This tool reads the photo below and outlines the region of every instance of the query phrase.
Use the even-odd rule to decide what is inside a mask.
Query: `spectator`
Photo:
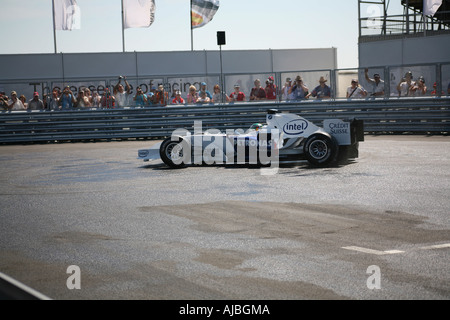
[[[274,84],[274,80],[273,76],[270,76],[266,82],[266,89],[265,87],[266,98],[269,100],[276,100],[277,96],[277,88]]]
[[[352,98],[360,99],[366,97],[368,93],[367,92],[363,87],[359,85],[359,83],[357,79],[352,79],[351,84],[352,85],[347,88],[347,92],[346,97],[349,99],[354,99]]]
[[[172,101],[172,104],[184,104],[185,102],[183,98],[181,97],[181,93],[178,89],[175,93],[175,96]]]
[[[211,102],[214,103],[220,103],[227,102],[229,101],[229,97],[223,92],[222,92],[220,87],[217,83],[214,87],[214,91],[213,96]]]
[[[318,86],[310,93],[306,96],[306,100],[307,99],[311,96],[312,96],[318,99],[330,99],[331,97],[331,91],[330,87],[326,85],[327,79],[325,79],[322,75],[319,80],[319,86]]]
[[[281,90],[282,94],[282,100],[291,100],[291,94],[290,96],[289,92],[292,87],[292,79],[290,78],[286,78],[286,81],[284,85]]]
[[[27,100],[25,96],[25,95],[22,94],[19,98],[20,102],[21,101],[25,108],[26,109],[28,110],[28,105]]]
[[[77,100],[77,107],[82,108],[87,108],[91,107],[91,104],[88,97],[86,95],[85,91],[82,89],[80,89],[78,93]]]
[[[47,95],[49,94],[45,95],[44,104],[46,109],[49,110],[59,110],[60,108],[60,103],[59,90],[56,88],[55,87],[52,91],[52,95],[51,96]]]
[[[197,103],[203,104],[204,103],[210,103],[211,101],[212,100],[208,97],[206,92],[204,91],[200,91],[199,93],[199,97],[197,101]]]
[[[28,108],[26,109],[33,110],[41,110],[45,109],[43,101],[40,99],[39,98],[39,94],[38,92],[34,92],[33,97],[34,98],[30,100],[28,104]]]
[[[92,95],[92,94],[89,88],[85,88],[84,90],[84,94],[88,101],[90,105],[91,108],[93,106]]]
[[[8,109],[13,111],[20,110],[26,110],[26,109],[22,101],[17,98],[17,94],[16,91],[12,91],[11,94],[11,99],[8,101],[7,106],[8,104]]]
[[[205,92],[207,97],[210,99],[212,99],[212,95],[211,94],[207,89],[207,84],[204,82],[202,82],[200,88],[200,92],[198,93]]]
[[[373,79],[370,78],[368,74],[368,68],[366,68],[365,71],[365,78],[368,83],[372,85],[372,91],[371,96],[376,97],[384,96],[385,95],[384,88],[385,85],[383,80],[381,80],[380,74],[376,73],[373,75]]]
[[[2,111],[8,110],[8,98],[5,94],[4,92],[0,92],[0,110],[4,110]]]
[[[437,94],[437,82],[434,82],[433,86],[433,90],[430,94],[433,96],[436,96]],[[441,95],[445,95],[444,91],[442,89],[441,94]]]
[[[425,80],[423,76],[421,76],[417,79],[419,80],[415,82],[415,84],[410,87],[410,95],[413,96],[425,96],[427,92],[427,87],[425,83]]]
[[[289,91],[289,94],[291,94],[293,100],[300,100],[305,99],[309,92],[309,90],[305,84],[304,85],[303,80],[301,76],[297,76],[295,80],[295,84],[293,85]]]
[[[412,73],[413,72],[409,71],[405,74],[405,77],[401,79],[401,80],[397,86],[397,90],[399,94],[399,97],[406,96],[410,96],[410,88],[415,85],[415,82],[411,80],[413,79]]]
[[[147,96],[142,90],[140,87],[137,87],[136,92],[136,94],[133,99],[135,102],[135,106],[138,107],[145,107],[145,106],[147,103]]]
[[[107,88],[106,87],[105,92],[101,99],[101,107],[104,108],[108,108],[108,109],[116,107],[115,106],[115,96],[111,95],[109,88]]]
[[[240,91],[240,85],[236,83],[234,87],[235,91],[229,95],[229,98],[230,102],[240,101],[244,101],[245,99],[245,95],[244,93]]]
[[[155,86],[151,86],[151,88],[147,95],[148,99],[148,105],[150,106],[154,104],[156,104],[155,101],[156,95],[156,91],[157,91]]]
[[[69,86],[66,86],[63,91],[63,93],[60,98],[61,109],[64,110],[72,110],[77,101],[72,91],[71,91]]]
[[[169,96],[168,92],[166,92],[163,85],[159,85],[154,97],[153,102],[158,105],[166,106],[168,104],[169,100]]]
[[[199,97],[198,93],[195,91],[197,90],[195,86],[193,85],[192,84],[189,88],[189,91],[187,95],[187,103],[189,104],[193,104],[197,103],[197,101]]]
[[[131,87],[127,81],[126,77],[120,75],[118,83],[116,85],[113,89],[113,93],[115,98],[115,100],[117,107],[122,108],[128,106],[129,101],[129,97],[131,94]],[[125,89],[124,87],[121,83],[122,78],[123,79],[125,84]]]
[[[97,108],[101,107],[101,99],[100,95],[99,95],[97,90],[93,90],[92,95],[92,107]]]
[[[265,100],[266,98],[266,91],[262,88],[260,79],[256,79],[254,82],[254,86],[255,85],[252,89],[250,95],[250,101],[254,101]]]

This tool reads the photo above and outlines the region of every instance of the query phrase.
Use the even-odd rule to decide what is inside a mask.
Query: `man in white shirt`
[[[365,78],[368,83],[372,85],[372,91],[371,96],[378,97],[384,96],[385,92],[384,91],[384,85],[385,85],[383,80],[381,80],[380,74],[376,73],[375,72],[374,77],[373,79],[369,78],[368,71],[367,67],[365,70]]]
[[[125,77],[119,76],[119,81],[115,87],[113,92],[115,97],[115,106],[119,108],[122,108],[128,106],[128,98],[131,93],[131,87],[128,83]],[[126,90],[125,92],[124,86],[120,83],[123,78],[126,86]]]
[[[347,93],[346,97],[349,99],[356,98],[354,99],[359,99],[364,98],[367,96],[367,92],[363,87],[359,85],[359,83],[357,79],[352,79],[351,84],[351,86],[347,88]]]
[[[11,94],[11,98],[8,102],[8,107],[9,109],[14,111],[19,110],[27,110],[22,102],[22,101],[17,98],[17,93],[14,91],[12,91]]]

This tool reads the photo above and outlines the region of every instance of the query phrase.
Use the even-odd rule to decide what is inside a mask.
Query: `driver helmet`
[[[263,127],[264,126],[260,123],[256,123],[254,124],[249,128],[252,130],[258,131],[262,129]]]

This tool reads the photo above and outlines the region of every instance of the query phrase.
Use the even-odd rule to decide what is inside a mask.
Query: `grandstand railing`
[[[260,103],[235,103],[161,107],[59,111],[20,111],[0,113],[0,143],[56,142],[73,141],[129,139],[158,139],[170,136],[175,129],[183,128],[193,132],[194,121],[202,121],[203,130],[215,128],[224,132],[228,129],[246,129],[255,122],[265,122],[267,109],[277,109],[283,112],[297,113],[316,124],[321,125],[324,119],[335,118],[346,119],[355,118],[364,120],[364,131],[368,134],[447,134],[450,130],[450,97],[343,100]]]

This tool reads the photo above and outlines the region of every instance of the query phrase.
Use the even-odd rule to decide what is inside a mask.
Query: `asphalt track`
[[[353,162],[329,168],[312,168],[303,162],[283,164],[276,175],[261,175],[260,169],[241,166],[192,166],[179,170],[169,169],[159,161],[144,163],[136,160],[137,149],[150,147],[157,141],[131,141],[100,143],[79,143],[0,146],[0,271],[53,299],[192,299],[196,300],[225,299],[261,300],[334,299],[450,299],[449,263],[450,259],[450,136],[367,136],[360,146],[360,158]],[[81,289],[69,289],[67,283],[72,265],[79,266]]]

